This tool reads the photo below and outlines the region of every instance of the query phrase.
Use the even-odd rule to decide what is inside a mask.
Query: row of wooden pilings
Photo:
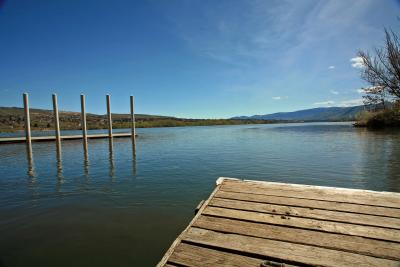
[[[25,116],[25,128],[27,151],[28,169],[28,173],[31,177],[35,177],[35,170],[33,161],[32,140],[30,122],[29,97],[27,93],[23,93],[23,100]],[[59,114],[57,94],[53,94],[52,97],[54,118],[55,130],[55,135],[58,167],[58,171],[61,171],[62,167],[60,167],[62,162],[61,141],[62,137],[60,129]],[[88,148],[88,140],[86,114],[86,110],[85,95],[81,94],[80,96],[81,106],[81,120],[82,136],[84,152],[84,158],[85,166],[87,166],[89,161]],[[111,166],[113,164],[113,139],[111,105],[111,99],[110,95],[106,95],[107,114],[108,126],[108,134]],[[131,134],[133,157],[133,161],[136,162],[136,131],[135,126],[134,103],[134,97],[130,95],[130,110],[131,130]]]
[[[23,100],[25,115],[25,126],[26,142],[30,148],[32,142],[30,122],[29,99],[28,93],[23,93]],[[61,144],[61,138],[62,138],[60,130],[59,114],[57,94],[53,94],[52,97],[54,118],[55,130],[55,136],[57,144]],[[86,95],[80,94],[81,108],[81,117],[82,139],[86,145],[88,137],[87,130],[86,109],[85,96]],[[107,114],[108,128],[108,137],[111,138],[113,137],[112,125],[111,102],[111,96],[108,94],[106,97]],[[134,140],[136,136],[135,122],[134,109],[134,97],[130,95],[130,108],[131,130],[131,136]]]

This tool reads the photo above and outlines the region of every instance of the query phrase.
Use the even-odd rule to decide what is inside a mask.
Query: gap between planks
[[[347,212],[357,214],[362,214],[373,215],[397,218],[400,218],[400,209],[384,207],[363,205],[348,203],[333,202],[329,201],[319,200],[303,199],[285,196],[279,196],[260,194],[247,193],[230,191],[225,191],[221,188],[214,197],[237,200],[245,200],[245,201],[280,205],[318,209],[324,210],[339,211]]]
[[[298,217],[316,219],[325,221],[342,222],[360,225],[365,225],[383,227],[387,228],[400,229],[400,218],[394,218],[377,216],[373,215],[359,214],[344,212],[325,210],[305,208],[303,207],[292,207],[284,205],[266,204],[264,203],[250,202],[243,200],[236,200],[219,198],[217,193],[211,201],[209,205],[210,206],[256,212],[269,214]]]
[[[316,231],[309,229],[292,228],[283,226],[259,223],[219,217],[215,217],[206,215],[201,215],[192,226],[194,227],[226,233],[231,233],[276,240],[284,241],[301,244],[310,245],[350,252],[389,259],[396,260],[400,260],[400,244],[392,242],[370,239],[362,237],[345,235],[334,233],[328,233]]]
[[[221,189],[225,191],[245,192],[254,194],[258,194],[282,196],[294,197],[304,199],[320,200],[363,205],[378,206],[395,208],[400,209],[400,193],[388,192],[378,192],[366,190],[329,187],[312,186],[308,185],[290,184],[256,181],[251,181],[247,180],[243,181],[237,180],[227,179],[223,181]],[[376,198],[379,198],[379,204],[377,204]]]

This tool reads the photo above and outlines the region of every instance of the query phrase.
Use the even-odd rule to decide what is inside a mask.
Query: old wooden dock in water
[[[399,266],[400,256],[400,193],[382,192],[362,190],[243,180],[227,178],[220,178],[214,191],[202,205],[189,225],[173,243],[157,266],[244,266],[248,267],[273,266]]]

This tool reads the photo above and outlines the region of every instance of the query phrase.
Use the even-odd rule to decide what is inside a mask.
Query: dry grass
[[[361,113],[355,125],[355,126],[360,127],[376,128],[393,127],[400,127],[400,104],[398,101],[392,108],[373,112],[369,111],[364,111],[366,112]]]

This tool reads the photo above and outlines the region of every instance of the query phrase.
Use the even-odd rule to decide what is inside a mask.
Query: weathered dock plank
[[[242,200],[255,202],[262,203],[272,204],[283,205],[294,207],[301,207],[317,209],[323,210],[338,211],[349,212],[358,214],[377,215],[379,216],[394,217],[400,218],[400,214],[398,209],[385,207],[362,205],[329,201],[306,199],[302,199],[291,197],[276,196],[264,195],[248,193],[230,192],[219,190],[216,195],[216,197],[227,199]]]
[[[276,183],[220,178],[215,189],[211,195],[203,204],[189,225],[174,242],[157,266],[259,266],[266,260],[293,266],[398,266],[400,258],[400,193],[385,192]]]
[[[333,250],[311,246],[273,240],[233,234],[228,234],[192,227],[183,235],[183,240],[195,243],[226,249],[234,250],[240,253],[249,253],[261,256],[270,257],[298,263],[321,266],[397,266],[397,262],[392,260],[383,259],[362,255],[340,251],[340,252]]]
[[[251,236],[271,239],[276,240],[286,241],[294,243],[310,245],[346,251],[350,252],[354,251],[361,254],[396,260],[400,260],[400,243],[396,243],[353,236],[322,232],[304,229],[292,228],[280,225],[275,225],[236,220],[232,219],[202,215],[196,221],[193,225],[195,227],[227,233],[241,234]]]
[[[344,212],[314,209],[287,206],[283,205],[266,204],[239,200],[224,199],[215,197],[210,203],[210,206],[217,207],[257,212],[278,215],[290,216],[315,219],[319,219],[328,221],[332,221],[349,223],[365,225],[376,226],[400,229],[400,218],[394,218],[377,216],[373,215],[359,214]]]
[[[240,267],[244,266],[253,267],[260,267],[260,259],[257,259],[249,257],[215,250],[192,245],[185,243],[180,243],[176,248],[171,256],[169,260],[172,263],[188,266],[198,265],[200,263],[204,266],[235,266]]]
[[[265,183],[250,181],[240,185],[237,181],[230,180],[226,180],[222,186],[223,191],[242,192],[256,194],[282,196],[293,197],[297,198],[319,200],[366,205],[387,207],[400,208],[400,199],[395,193],[387,192],[376,192],[365,190],[360,190],[340,188],[332,188],[312,186],[275,183]],[[375,198],[380,198],[378,203]]]
[[[0,144],[13,143],[22,143],[26,142],[26,138],[24,137],[12,137],[8,138],[0,138]],[[38,136],[34,137],[31,137],[31,141],[34,142],[39,142],[54,141],[56,140],[56,136]],[[82,139],[84,135],[63,135],[65,136],[60,136],[61,140],[73,140]],[[94,139],[109,138],[109,134],[92,134],[87,136],[88,139]],[[131,137],[131,133],[129,132],[127,133],[113,133],[113,137],[117,138],[124,137]]]

